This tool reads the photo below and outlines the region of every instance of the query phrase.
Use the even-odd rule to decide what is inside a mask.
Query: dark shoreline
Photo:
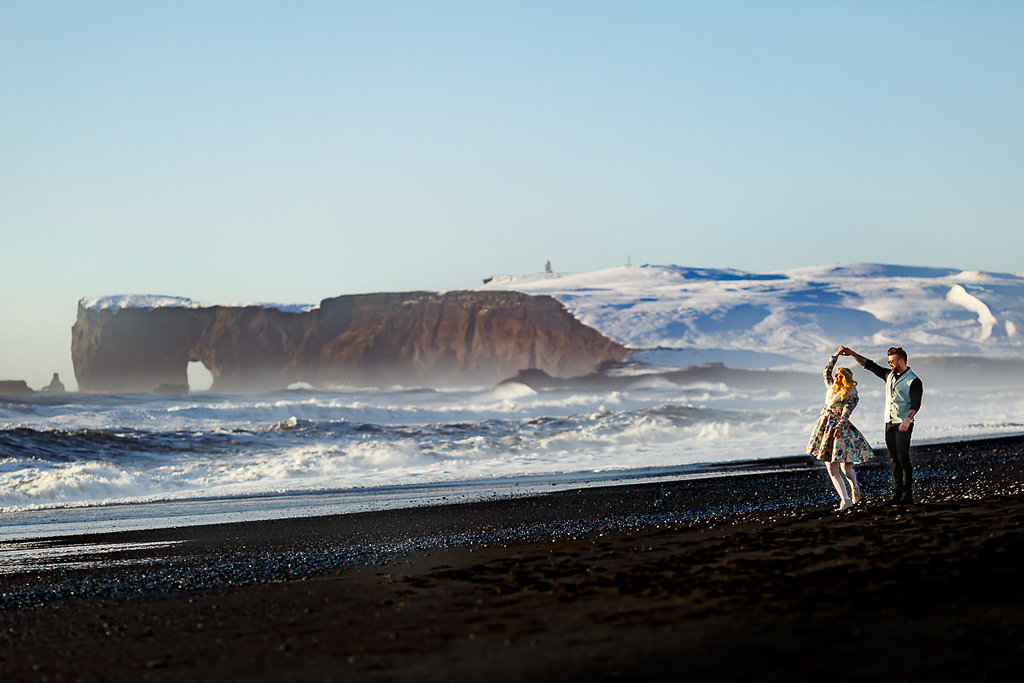
[[[902,680],[1006,677],[1024,660],[1024,592],[1014,580],[1024,554],[1024,436],[923,445],[915,447],[919,505],[895,509],[884,504],[890,480],[887,458],[878,456],[858,469],[869,503],[850,512],[834,513],[835,497],[821,468],[786,468],[703,479],[590,488],[519,498],[344,515],[45,539],[45,544],[117,543],[124,549],[95,556],[101,566],[81,569],[55,561],[40,570],[0,574],[0,679],[173,680],[186,676],[202,680],[399,680],[412,678],[660,680],[675,679],[679,666],[709,675],[737,673],[763,680],[791,680],[797,671],[843,680],[886,674]],[[928,658],[899,656],[891,637],[928,650]],[[778,669],[780,651],[801,656],[796,669]],[[129,543],[175,542],[155,548],[131,549]],[[849,658],[832,671],[826,663],[845,651]],[[836,641],[812,628],[835,629]]]

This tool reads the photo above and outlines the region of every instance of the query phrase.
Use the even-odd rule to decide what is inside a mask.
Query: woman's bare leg
[[[845,509],[851,505],[849,496],[847,491],[845,478],[839,463],[831,462],[826,462],[825,465],[829,476],[836,490],[840,497],[841,501],[840,509]]]
[[[853,463],[841,463],[841,471],[847,482],[851,495],[851,501],[854,505],[859,504],[862,500],[862,496]]]

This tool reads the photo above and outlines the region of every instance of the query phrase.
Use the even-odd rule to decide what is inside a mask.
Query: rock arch
[[[199,360],[188,361],[186,372],[189,390],[190,392],[199,391],[209,391],[214,385],[214,376],[210,370],[203,361]]]

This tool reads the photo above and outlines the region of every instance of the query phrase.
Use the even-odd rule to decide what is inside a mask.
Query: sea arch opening
[[[189,391],[209,391],[212,387],[214,382],[214,378],[212,373],[203,361],[189,361],[187,368],[187,379]]]

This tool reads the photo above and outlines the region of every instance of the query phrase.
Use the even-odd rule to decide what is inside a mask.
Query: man
[[[914,418],[919,411],[923,394],[923,384],[907,364],[907,354],[901,347],[890,347],[887,351],[889,370],[842,345],[840,355],[852,356],[858,364],[886,382],[885,441],[891,460],[894,483],[891,505],[913,504],[912,479],[913,471],[909,453]]]

